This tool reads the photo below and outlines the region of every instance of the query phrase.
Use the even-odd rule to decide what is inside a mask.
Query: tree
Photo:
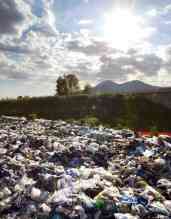
[[[71,95],[78,92],[80,90],[79,85],[79,81],[77,77],[73,74],[68,74],[70,75],[65,76],[66,81],[68,90],[68,93]]]
[[[61,96],[64,95],[71,95],[79,92],[80,88],[79,87],[79,81],[77,77],[73,74],[68,74],[70,75],[64,75],[63,77],[59,77],[56,82],[56,94]]]
[[[67,95],[68,95],[68,92],[66,80],[62,77],[59,77],[56,82],[56,94],[60,96]]]
[[[92,88],[90,84],[86,84],[84,87],[83,92],[83,94],[91,94],[92,90]]]
[[[17,99],[19,101],[23,100],[23,97],[22,96],[18,96]]]

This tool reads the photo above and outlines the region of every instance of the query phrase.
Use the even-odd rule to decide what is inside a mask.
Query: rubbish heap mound
[[[63,121],[53,121],[40,119],[33,121],[29,121],[25,118],[7,117],[3,116],[0,120],[0,218],[3,219],[141,219],[171,219],[171,138],[166,136],[137,138],[133,132],[129,130],[115,130],[102,127],[93,128],[75,123],[70,124]]]

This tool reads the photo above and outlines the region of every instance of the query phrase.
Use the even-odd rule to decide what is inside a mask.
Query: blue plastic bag
[[[57,213],[53,215],[50,219],[63,219],[63,217]]]
[[[144,206],[147,206],[148,204],[148,200],[141,196],[139,196],[138,198],[137,196],[138,203]]]
[[[78,158],[74,158],[70,161],[70,165],[73,167],[76,167],[80,165],[80,159]]]
[[[122,196],[120,199],[121,202],[125,204],[138,204],[138,200],[137,197],[132,196],[128,196],[124,195],[126,196]]]
[[[77,178],[78,177],[78,173],[73,169],[67,169],[66,172],[66,174],[74,178]]]
[[[136,174],[137,176],[144,177],[145,175],[145,171],[143,169],[139,169]]]

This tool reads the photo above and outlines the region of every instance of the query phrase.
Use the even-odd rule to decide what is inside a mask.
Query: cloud
[[[114,6],[117,8],[128,8],[133,9],[135,6],[136,0],[123,0],[125,1],[119,0],[114,0],[113,3],[114,1]]]
[[[90,38],[87,40],[88,44],[84,45],[85,43],[84,39],[72,40],[67,42],[67,47],[69,50],[81,53],[84,53],[85,55],[92,56],[98,56],[106,54],[114,53],[119,50],[117,50],[113,48],[106,42],[101,40],[93,39]]]
[[[25,54],[32,52],[28,47],[23,47],[15,45],[4,44],[0,43],[0,51],[8,52],[12,53],[16,53]]]
[[[56,29],[56,19],[52,10],[54,2],[51,0],[43,0],[41,1],[42,7],[41,16],[37,16],[34,12],[33,14],[33,8],[36,3],[34,1],[30,0],[0,0],[0,36],[2,39],[2,35],[7,34],[11,37],[11,34],[16,35],[17,34],[19,39],[21,37],[23,33],[29,31],[29,29],[33,29],[37,31],[41,32],[45,34],[56,34],[57,30]]]
[[[17,80],[25,81],[33,79],[34,76],[35,75],[28,71],[27,72],[27,73],[21,70],[24,70],[18,66],[14,64],[8,60],[8,64],[6,63],[1,63],[0,66],[0,79],[7,80],[15,80],[19,81]]]
[[[158,17],[159,17],[168,15],[171,11],[171,4],[169,4],[162,7],[154,8],[153,8],[146,12],[146,14],[150,17],[155,17],[153,18]]]
[[[37,15],[35,10],[33,10],[38,1],[30,0],[0,0],[0,80],[13,81],[26,85],[27,89],[38,86],[33,90],[33,94],[45,93],[44,88],[46,88],[46,94],[52,94],[53,88],[55,89],[55,81],[58,76],[65,73],[76,73],[80,79],[95,83],[99,80],[111,79],[120,82],[125,81],[131,78],[138,79],[151,79],[158,78],[163,70],[167,76],[171,70],[171,50],[169,46],[163,50],[167,58],[159,54],[149,39],[157,26],[149,26],[143,29],[143,34],[144,38],[138,44],[131,46],[128,51],[122,51],[115,48],[103,36],[93,33],[89,28],[82,28],[86,25],[91,24],[95,20],[83,20],[77,19],[81,29],[68,32],[59,31],[56,20],[54,13],[54,2],[50,0],[40,0],[41,4],[38,9],[42,11]],[[150,13],[155,17],[156,12],[155,10]],[[9,25],[3,25],[5,21]]]
[[[30,26],[31,26],[34,21],[35,17],[33,14],[32,14],[30,5],[23,0],[0,0],[0,37],[5,34],[11,35],[12,34],[17,34],[20,36],[23,32],[26,29]]]
[[[16,2],[12,0],[0,0],[0,34],[2,34],[7,33],[5,34],[15,33],[17,30],[17,25],[21,23],[24,19],[24,17],[23,15],[18,9]]]
[[[1,59],[0,64],[0,77],[2,81],[2,79],[20,81],[31,84],[48,76],[49,81],[51,81],[53,77],[57,63],[55,61],[55,57],[56,53],[52,59],[51,56],[51,52],[55,44],[54,50],[56,50],[58,45],[55,43],[58,38],[58,32],[55,27],[55,20],[53,16],[52,8],[53,1],[45,0],[42,1],[43,7],[42,17],[38,17],[32,13],[32,7],[34,2],[27,0],[17,0],[13,1],[7,0],[3,6],[0,10],[5,12],[1,15],[5,19],[9,17],[9,21],[10,25],[8,26],[9,30],[7,35],[7,30],[3,30],[3,35],[0,36],[0,54],[2,59],[2,53],[3,55],[3,61]],[[4,20],[0,20],[0,27],[1,28],[3,21]],[[9,16],[8,10],[12,12],[12,15]],[[0,0],[0,7],[3,2]],[[1,34],[2,30],[0,28],[0,34]],[[51,76],[51,72],[53,73]]]
[[[171,25],[171,20],[169,20],[167,21],[163,22],[167,25]]]
[[[93,23],[93,21],[88,19],[86,20],[85,18],[84,20],[80,20],[78,23],[78,24],[83,26],[84,25],[88,25]]]
[[[127,79],[129,73],[130,73],[129,69],[124,69],[124,66],[122,66],[115,60],[110,59],[106,59],[102,66],[101,67],[100,71],[97,75],[97,78],[100,80],[104,80],[108,79],[116,81],[123,81]]]
[[[109,79],[117,81],[121,81],[128,80],[128,79],[130,75],[134,75],[136,78],[136,75],[140,76],[149,77],[157,76],[160,70],[163,66],[163,60],[154,54],[144,54],[132,53],[131,56],[129,52],[129,55],[124,54],[118,58],[114,58],[103,56],[101,58],[102,65],[100,71],[96,76],[102,80],[107,79]]]
[[[156,75],[157,75],[163,64],[163,60],[155,54],[144,54],[146,55],[141,55],[137,57],[135,62],[134,66],[138,71],[143,73],[149,76]]]
[[[171,4],[170,4],[166,6],[165,6],[162,12],[162,14],[166,14],[165,15],[171,12]]]
[[[146,14],[150,17],[156,17],[158,14],[159,13],[157,9],[155,8],[152,9],[148,11],[147,12]]]
[[[166,71],[170,73],[171,71],[171,45],[167,45],[164,49],[164,53],[165,61],[164,68],[165,66]]]
[[[131,75],[138,76],[146,75],[146,76],[150,77],[158,74],[162,64],[162,60],[154,54],[141,54],[135,49],[130,49],[127,53],[114,49],[105,41],[95,38],[87,33],[86,32],[70,34],[56,33],[55,35],[47,34],[33,29],[26,34],[25,38],[15,44],[15,40],[13,40],[11,44],[5,46],[0,44],[1,51],[7,53],[6,58],[6,62],[1,69],[1,76],[6,74],[5,78],[12,80],[24,81],[24,83],[35,83],[39,81],[44,81],[46,77],[46,83],[55,84],[56,79],[60,74],[69,73],[71,72],[77,74],[81,80],[95,81],[100,80],[110,79],[118,81],[126,81]],[[16,61],[8,54],[12,54],[17,52]]]
[[[43,0],[43,8],[42,17],[40,18],[38,23],[37,26],[39,26],[40,30],[41,28],[43,32],[46,32],[46,28],[48,33],[55,33],[53,34],[57,33],[56,26],[56,19],[54,14],[52,10],[54,2],[53,0]]]

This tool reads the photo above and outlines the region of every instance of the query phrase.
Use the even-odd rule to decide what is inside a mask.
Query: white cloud
[[[171,4],[170,4],[165,7],[164,8],[162,12],[162,14],[167,14],[171,12]]]
[[[167,25],[171,25],[171,20],[167,21],[163,22]]]
[[[77,23],[80,25],[88,25],[93,23],[93,21],[88,19],[87,20],[85,19],[83,20],[81,20]]]
[[[128,52],[114,48],[111,44],[102,37],[93,34],[89,29],[83,28],[76,32],[64,33],[59,32],[56,28],[56,20],[53,11],[53,1],[43,0],[43,10],[42,17],[37,17],[32,12],[31,7],[34,2],[33,0],[15,0],[16,11],[23,14],[23,18],[21,22],[16,22],[14,25],[17,34],[7,34],[0,29],[0,79],[5,80],[14,81],[18,83],[24,84],[27,89],[33,89],[32,94],[30,90],[28,95],[49,94],[53,94],[56,78],[61,74],[72,72],[77,73],[80,79],[95,83],[99,79],[113,79],[121,82],[128,79],[156,80],[161,79],[164,74],[168,76],[171,69],[171,59],[170,46],[156,49],[150,42],[150,38],[157,30],[153,27],[146,25],[143,27],[140,39],[137,44],[131,45]],[[79,20],[80,26],[91,24],[93,20]],[[151,15],[155,15],[156,11],[152,11]],[[9,31],[13,31],[13,27]],[[17,90],[16,94],[20,93]],[[0,24],[3,23],[1,19]],[[10,2],[12,0],[6,0]]]
[[[146,12],[148,13],[146,13],[149,17],[153,17],[151,18],[155,17],[169,14],[171,11],[171,4],[170,4],[168,5],[167,5],[163,7],[158,8],[154,8]]]
[[[156,17],[158,14],[158,10],[155,8],[152,9],[148,11],[147,12],[146,14],[150,17]]]
[[[89,3],[89,0],[83,0],[84,3]]]
[[[6,0],[4,1],[0,0],[0,35],[1,39],[4,35],[10,35],[10,37],[19,37],[22,35],[23,31],[27,29],[32,25],[33,25],[35,20],[36,20],[36,17],[32,14],[30,5],[24,1],[22,0]]]

